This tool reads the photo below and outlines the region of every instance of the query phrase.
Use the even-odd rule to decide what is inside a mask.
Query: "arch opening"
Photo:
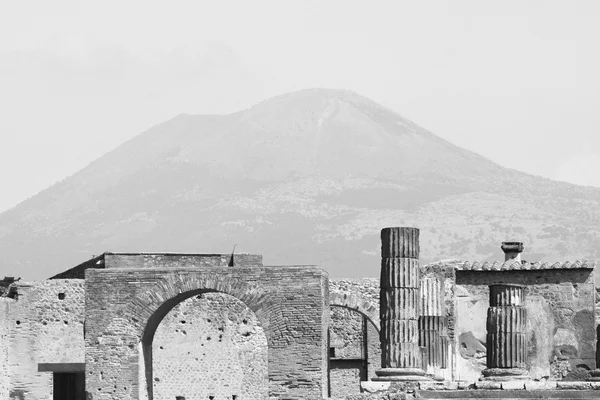
[[[268,395],[268,347],[266,335],[255,313],[244,302],[233,296],[213,289],[199,289],[178,295],[164,302],[148,321],[142,340],[148,400],[155,400],[179,398],[247,398],[266,399]]]
[[[328,377],[328,389],[330,397],[340,397],[353,395],[361,393],[360,382],[375,376],[375,370],[380,367],[381,357],[379,334],[379,328],[369,315],[355,308],[337,304],[330,304],[329,348]]]

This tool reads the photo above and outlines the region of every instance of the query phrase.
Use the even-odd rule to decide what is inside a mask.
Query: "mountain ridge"
[[[501,258],[500,242],[509,238],[525,241],[526,250],[539,257],[600,258],[600,206],[600,189],[558,182],[508,169],[471,151],[460,148],[385,107],[350,90],[308,89],[269,98],[247,109],[224,115],[179,115],[150,128],[97,159],[74,174],[0,215],[0,266],[29,267],[28,273],[37,279],[52,275],[104,251],[142,251],[228,252],[236,242],[240,251],[263,254],[266,263],[295,264],[320,264],[335,276],[376,276],[378,272],[378,229],[384,226],[413,225],[421,228],[424,262],[443,258],[482,259]]]

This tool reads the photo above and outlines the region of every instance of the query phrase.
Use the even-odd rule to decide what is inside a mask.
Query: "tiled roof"
[[[477,261],[473,262],[467,261],[461,264],[455,264],[455,270],[462,271],[498,271],[521,270],[538,270],[561,269],[593,269],[595,265],[595,262],[586,260],[580,260],[561,262],[535,262],[531,263],[527,262],[523,263],[519,261],[512,260],[508,261],[502,262],[497,261],[491,262],[487,261],[482,263]]]

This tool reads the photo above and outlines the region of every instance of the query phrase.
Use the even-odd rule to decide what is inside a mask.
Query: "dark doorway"
[[[80,372],[74,373],[55,372],[53,375],[53,400],[85,400],[85,378],[84,373]]]

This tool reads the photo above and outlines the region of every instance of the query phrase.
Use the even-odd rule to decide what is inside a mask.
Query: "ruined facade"
[[[350,279],[330,280],[325,272],[314,266],[263,266],[261,256],[244,254],[222,255],[166,254],[103,254],[47,280],[37,282],[5,281],[0,299],[0,399],[176,399],[272,399],[375,398],[409,376],[418,374],[409,390],[424,390],[421,396],[441,390],[600,389],[593,376],[597,361],[599,322],[593,264],[586,261],[554,263],[525,262],[519,259],[522,248],[506,252],[505,261],[491,262],[443,261],[418,267],[418,252],[395,253],[384,240],[381,262],[388,274],[379,279]],[[521,288],[516,299],[494,295],[494,285]],[[407,368],[396,375],[399,379],[386,379],[385,368]],[[406,300],[381,301],[392,293]],[[400,344],[390,347],[389,335],[395,335]],[[397,326],[384,334],[381,329],[391,323]],[[511,379],[495,379],[508,370]],[[411,310],[397,305],[410,300]]]

